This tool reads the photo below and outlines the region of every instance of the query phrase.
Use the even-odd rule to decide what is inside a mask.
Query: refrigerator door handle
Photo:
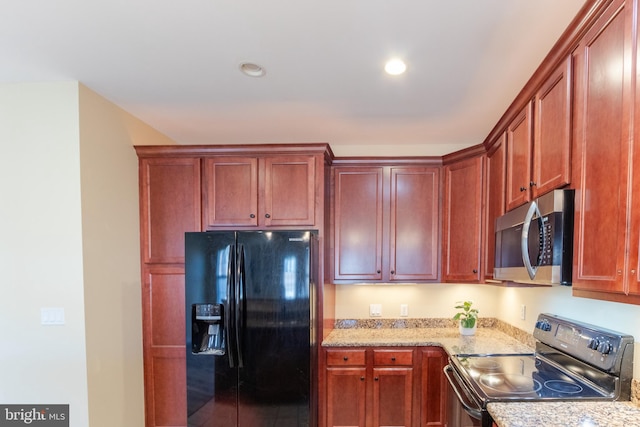
[[[238,367],[243,368],[242,336],[244,331],[244,318],[245,312],[244,308],[245,300],[245,289],[246,285],[245,281],[246,277],[245,272],[245,256],[244,245],[239,245],[239,277],[237,282],[238,284],[236,295],[236,308],[235,315],[237,355],[238,361]]]
[[[227,282],[226,284],[227,306],[224,311],[224,332],[227,338],[225,343],[226,349],[229,359],[229,366],[234,369],[235,366],[234,348],[232,345],[232,332],[231,327],[234,317],[233,312],[235,312],[234,305],[235,294],[234,290],[235,276],[235,245],[232,245],[230,249],[230,254],[227,266]]]

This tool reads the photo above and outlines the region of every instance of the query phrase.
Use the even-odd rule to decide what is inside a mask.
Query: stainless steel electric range
[[[535,354],[460,354],[451,356],[444,372],[450,384],[448,410],[450,427],[467,426],[491,427],[492,421],[486,405],[491,402],[581,400],[629,400],[632,376],[633,354],[633,336],[550,314],[540,314],[536,323],[533,334],[536,340]]]

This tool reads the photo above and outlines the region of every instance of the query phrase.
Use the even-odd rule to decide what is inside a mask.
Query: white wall
[[[78,83],[0,84],[0,284],[0,404],[69,404],[71,427],[138,427],[144,424],[140,271],[139,266],[139,224],[137,158],[132,145],[170,144],[174,142]],[[40,307],[62,307],[65,312],[65,323],[62,327],[40,325]]]
[[[0,85],[0,275],[0,401],[4,404],[70,404],[71,427],[84,427],[88,425],[82,238],[78,106],[77,83],[57,83],[53,84],[18,84]],[[59,307],[65,309],[65,324],[61,326],[42,326],[40,316],[40,307]]]

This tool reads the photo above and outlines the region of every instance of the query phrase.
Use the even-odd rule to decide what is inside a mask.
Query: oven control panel
[[[633,337],[628,335],[550,314],[540,314],[534,328],[534,337],[540,342],[583,361],[595,366],[604,371],[613,373],[620,370],[620,361],[622,357],[622,352],[633,351]]]

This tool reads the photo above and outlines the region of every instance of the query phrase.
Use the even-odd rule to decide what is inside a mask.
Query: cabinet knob
[[[345,355],[343,358],[344,361],[347,361],[348,359],[347,355],[346,357]]]
[[[266,213],[268,214],[265,214],[265,218],[270,218],[270,214]]]
[[[255,218],[256,216],[256,215],[252,213],[251,215],[250,213],[250,218]]]
[[[530,181],[529,186],[530,184],[530,188],[531,187],[537,186],[537,183],[533,181]]]
[[[362,375],[360,378],[361,381],[364,381],[365,379],[364,375],[363,377]]]
[[[379,378],[377,377],[374,378],[375,381],[379,381]]]
[[[477,269],[473,269],[472,272],[475,274],[477,274],[478,270]]]
[[[391,270],[390,273],[392,275],[396,274],[395,273],[395,270]]]
[[[379,274],[381,273],[381,270],[378,270],[376,271],[378,275]]]
[[[526,191],[526,187],[522,186],[520,188],[521,193],[522,192]]]
[[[396,357],[392,357],[391,360],[393,362],[397,361],[396,360]]]

